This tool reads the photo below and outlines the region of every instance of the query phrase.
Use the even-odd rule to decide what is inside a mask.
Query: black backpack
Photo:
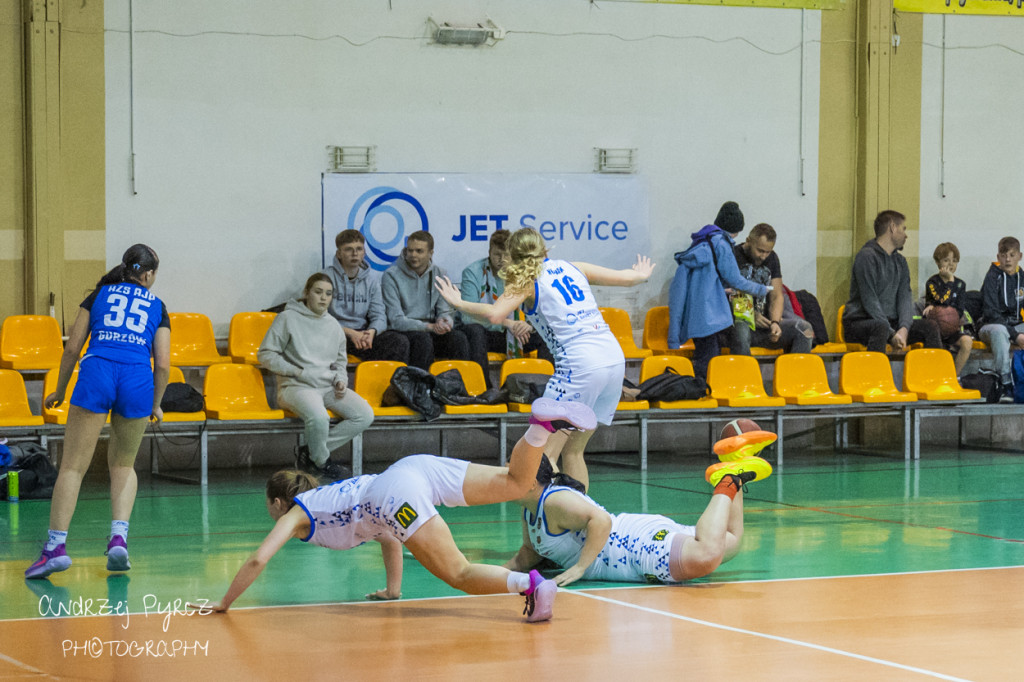
[[[673,367],[669,367],[661,374],[650,378],[640,384],[637,399],[642,400],[666,401],[697,400],[709,395],[709,388],[705,380],[696,376],[680,375]]]
[[[12,461],[7,469],[19,471],[19,498],[24,499],[47,499],[52,498],[53,488],[57,478],[58,471],[50,461],[46,448],[36,443],[27,442],[9,445]],[[7,500],[8,488],[4,480],[5,485],[0,485],[0,499]]]
[[[161,409],[165,412],[198,412],[204,410],[204,400],[202,394],[186,383],[178,382],[168,383],[161,401]]]
[[[979,390],[983,399],[988,403],[994,403],[999,402],[1001,396],[1002,390],[999,374],[991,370],[982,369],[978,371],[964,376],[960,378],[960,383],[962,388],[972,390]]]

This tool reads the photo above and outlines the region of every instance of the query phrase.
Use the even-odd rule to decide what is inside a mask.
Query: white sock
[[[544,447],[547,443],[551,433],[548,429],[541,425],[537,424],[531,424],[528,429],[523,438],[528,444],[534,447]]]
[[[51,551],[60,545],[65,544],[68,533],[67,531],[60,531],[49,529],[48,540],[45,546],[46,551]]]
[[[507,588],[509,593],[519,594],[530,588],[530,578],[527,573],[515,572],[513,571],[509,573],[507,580]]]
[[[120,535],[126,542],[128,533],[129,525],[129,521],[113,520],[111,524],[111,538],[115,535]]]

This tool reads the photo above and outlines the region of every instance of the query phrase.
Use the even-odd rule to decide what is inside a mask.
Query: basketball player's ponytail
[[[140,282],[143,274],[148,271],[155,271],[159,266],[159,260],[154,250],[145,244],[135,244],[124,253],[121,263],[114,267],[99,280],[96,287],[112,284],[117,284],[125,282]]]
[[[571,488],[585,494],[586,490],[584,485],[579,481],[569,475],[562,473],[554,473],[553,468],[547,456],[542,454],[541,460],[536,478],[542,489],[551,485],[567,487]]]
[[[505,290],[519,294],[530,291],[534,283],[541,273],[543,262],[547,256],[547,251],[544,240],[538,231],[532,228],[523,228],[512,233],[505,246],[510,260],[502,269],[498,275],[505,281]]]
[[[284,499],[289,510],[294,506],[294,496],[320,486],[318,480],[310,474],[297,470],[283,470],[277,472],[268,480],[266,488],[266,495],[269,500]]]

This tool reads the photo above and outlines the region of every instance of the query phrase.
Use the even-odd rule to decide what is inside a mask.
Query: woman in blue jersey
[[[507,243],[509,261],[499,274],[505,282],[505,292],[492,304],[463,300],[458,289],[446,278],[438,278],[436,285],[443,297],[458,310],[498,324],[521,306],[528,321],[545,341],[555,359],[555,371],[545,390],[544,396],[556,400],[582,402],[593,409],[600,423],[611,424],[622,390],[625,362],[621,348],[602,316],[589,285],[635,286],[648,280],[654,267],[649,258],[640,255],[631,269],[614,270],[587,263],[549,259],[543,237],[534,228],[523,228],[513,233]],[[552,438],[546,453],[556,464],[560,453],[562,470],[587,486],[590,480],[582,454],[593,432],[576,431]]]
[[[95,290],[82,302],[61,358],[56,390],[45,398],[47,408],[62,403],[75,366],[79,363],[79,375],[70,401],[61,462],[51,504],[49,537],[39,559],[25,571],[26,578],[44,578],[52,573],[65,570],[72,564],[65,547],[69,526],[76,507],[81,482],[91,462],[102,429],[110,413],[110,433],[107,454],[110,483],[112,523],[107,553],[107,571],[127,571],[130,567],[126,542],[129,520],[138,488],[134,462],[148,421],[163,419],[160,404],[169,376],[170,322],[164,303],[150,292],[160,263],[154,250],[144,244],[137,244],[125,251],[122,262],[101,278]],[[79,355],[88,338],[88,352],[79,360]]]
[[[528,598],[525,613],[530,622],[550,619],[557,586],[534,571],[530,573],[510,571],[500,566],[470,563],[457,547],[447,525],[435,506],[469,506],[505,502],[524,496],[536,483],[536,474],[549,435],[563,425],[590,430],[597,425],[592,411],[584,405],[540,399],[532,403],[530,427],[514,448],[507,467],[495,467],[428,455],[412,455],[399,460],[380,474],[364,475],[318,487],[315,479],[307,473],[291,470],[279,471],[267,482],[266,506],[276,525],[258,548],[241,567],[220,603],[189,605],[224,613],[261,573],[269,560],[292,538],[331,549],[346,550],[371,540],[380,543],[387,577],[387,588],[366,596],[370,599],[398,599],[401,595],[403,545],[430,572],[454,588],[473,594],[521,593]]]
[[[529,570],[545,558],[563,567],[565,571],[554,578],[557,585],[564,586],[581,579],[628,582],[677,583],[707,575],[738,553],[743,533],[743,490],[745,483],[766,478],[772,473],[770,463],[758,457],[753,456],[733,461],[721,462],[708,468],[706,478],[714,487],[711,500],[695,526],[682,525],[664,516],[652,514],[611,514],[584,493],[581,483],[563,474],[553,475],[550,463],[543,459],[537,475],[538,485],[527,496],[517,501],[523,508],[523,543],[516,555],[505,564],[506,569],[518,571]]]

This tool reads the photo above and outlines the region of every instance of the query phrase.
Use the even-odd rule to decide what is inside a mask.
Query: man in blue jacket
[[[733,314],[725,288],[729,287],[757,297],[764,297],[771,287],[748,280],[741,275],[734,253],[734,237],[744,228],[744,217],[736,202],[728,201],[722,205],[713,225],[707,225],[691,236],[692,241],[689,248],[674,255],[678,267],[669,291],[670,320],[667,340],[669,348],[679,348],[688,339],[692,339],[695,346],[693,361],[695,375],[706,379],[709,361],[720,352],[718,333],[733,326]]]

